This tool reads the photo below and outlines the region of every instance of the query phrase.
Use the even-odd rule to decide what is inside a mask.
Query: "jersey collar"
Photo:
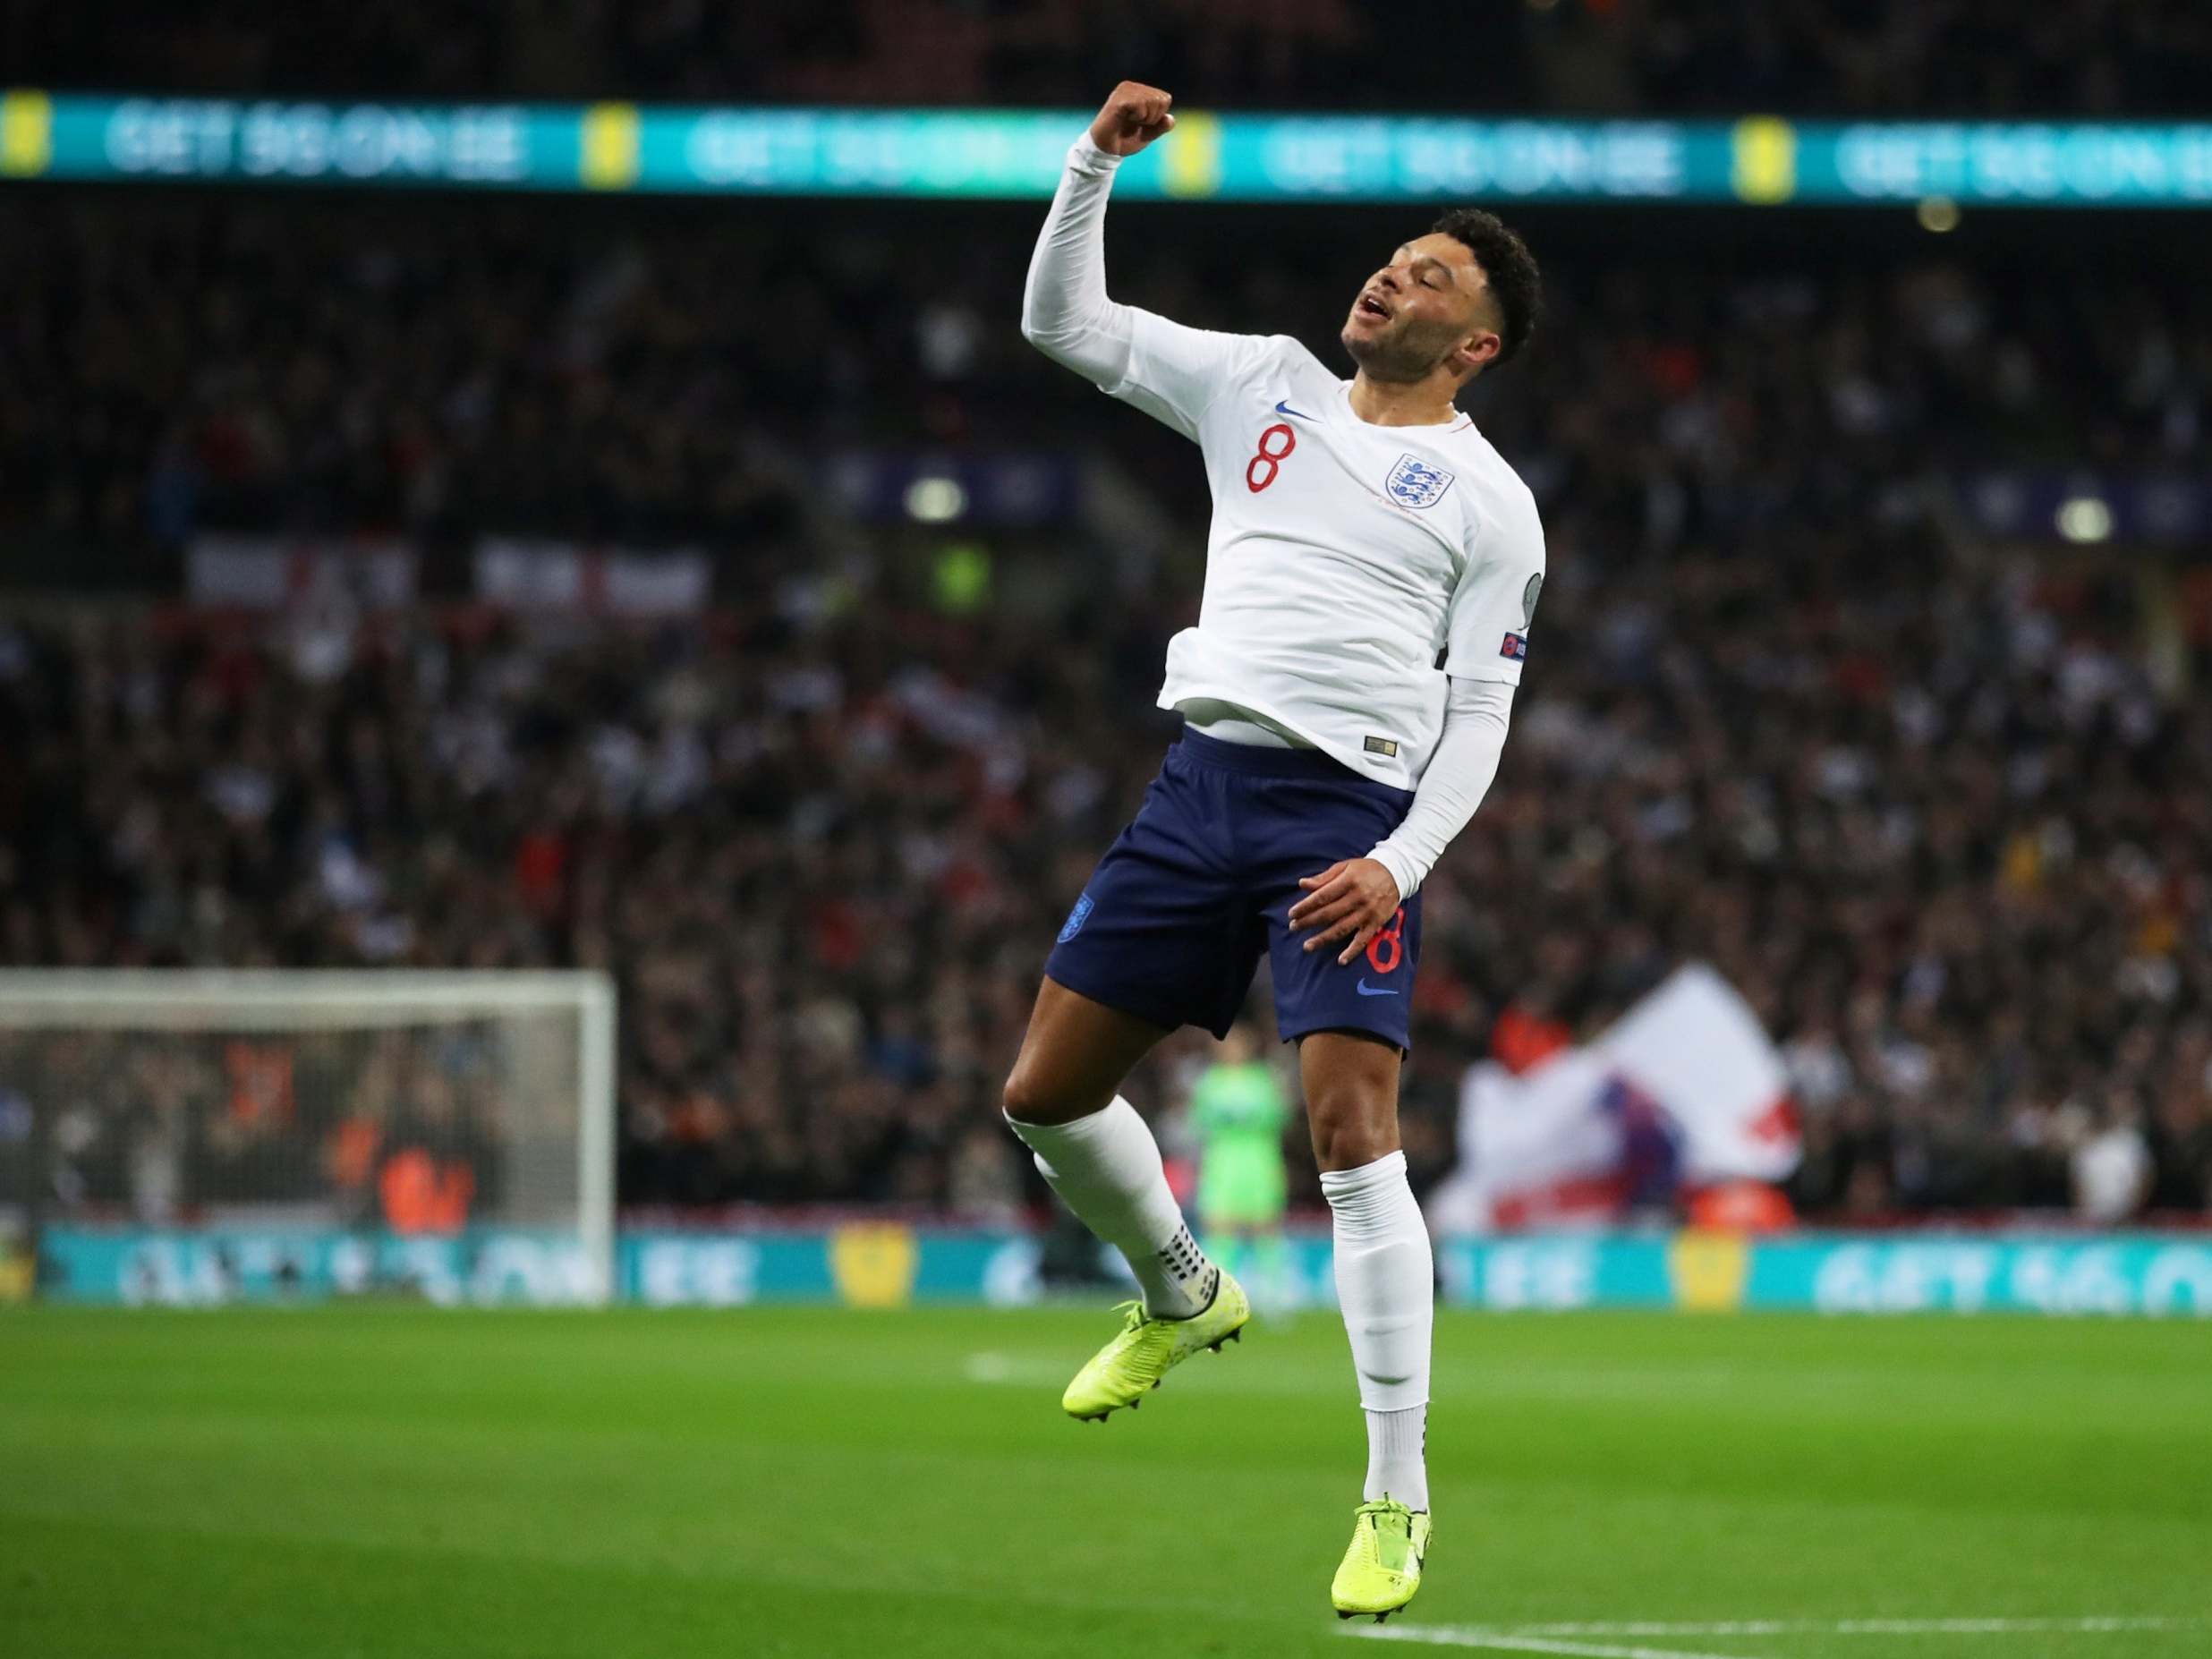
[[[1345,416],[1358,426],[1380,432],[1432,433],[1447,434],[1463,430],[1472,425],[1472,416],[1462,413],[1451,422],[1391,426],[1386,426],[1366,421],[1350,408],[1349,400],[1352,380],[1340,380],[1340,404]]]

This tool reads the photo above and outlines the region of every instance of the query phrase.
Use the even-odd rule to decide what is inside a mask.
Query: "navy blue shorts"
[[[1365,778],[1320,752],[1228,744],[1187,730],[1169,752],[1137,813],[1102,859],[1068,918],[1044,970],[1051,979],[1083,995],[1170,1029],[1193,1023],[1224,1036],[1242,1008],[1263,951],[1271,955],[1280,1034],[1286,1040],[1326,1028],[1364,1031],[1405,1050],[1420,934],[1419,893],[1350,965],[1337,965],[1344,940],[1310,953],[1301,948],[1310,932],[1289,932],[1287,912],[1304,894],[1297,883],[1343,859],[1364,856],[1404,820],[1413,793]]]

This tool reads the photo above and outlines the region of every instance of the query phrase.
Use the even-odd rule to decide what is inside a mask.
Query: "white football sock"
[[[1141,1285],[1145,1312],[1157,1317],[1183,1319],[1211,1306],[1219,1273],[1195,1241],[1167,1184],[1160,1150],[1145,1121],[1125,1099],[1117,1096],[1106,1109],[1063,1125],[1043,1125],[1008,1119],[1012,1130],[1033,1150],[1038,1169],[1069,1208],[1098,1238],[1119,1250]]]
[[[1408,1180],[1403,1152],[1396,1152],[1351,1171],[1323,1171],[1319,1178],[1333,1215],[1335,1281],[1367,1418],[1371,1455],[1363,1494],[1369,1502],[1386,1494],[1420,1511],[1429,1505],[1424,1452],[1425,1413],[1429,1397],[1434,1281],[1431,1241]]]
[[[1364,1502],[1388,1495],[1419,1511],[1429,1506],[1425,1459],[1426,1405],[1391,1411],[1366,1410],[1369,1446],[1369,1463],[1363,1490]]]

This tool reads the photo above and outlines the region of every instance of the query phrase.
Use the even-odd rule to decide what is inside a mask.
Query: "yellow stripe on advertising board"
[[[906,1306],[911,1300],[918,1263],[918,1244],[912,1229],[900,1224],[864,1222],[840,1226],[833,1231],[830,1242],[830,1263],[841,1302],[849,1306],[882,1308]]]
[[[0,175],[32,176],[45,173],[50,164],[52,150],[52,103],[46,94],[28,90],[13,90],[0,95]]]
[[[604,102],[586,108],[582,123],[579,177],[584,187],[601,190],[625,190],[636,183],[640,167],[640,121],[635,106]]]
[[[1678,1308],[1696,1312],[1734,1312],[1743,1306],[1750,1263],[1750,1244],[1744,1235],[1731,1231],[1688,1229],[1677,1235],[1669,1246],[1669,1269]]]
[[[1221,171],[1221,131],[1219,117],[1195,112],[1177,115],[1176,124],[1161,140],[1163,185],[1171,197],[1202,197],[1213,195],[1220,188]]]
[[[1738,198],[1747,202],[1766,204],[1786,201],[1796,194],[1796,134],[1791,123],[1774,117],[1754,117],[1737,122],[1732,130],[1732,185]]]

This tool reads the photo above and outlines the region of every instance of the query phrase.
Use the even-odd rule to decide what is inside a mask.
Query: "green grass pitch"
[[[1340,1325],[1323,1313],[1254,1328],[1242,1346],[1193,1359],[1138,1411],[1094,1427],[1061,1417],[1059,1388],[1113,1323],[1097,1310],[544,1314],[370,1307],[178,1314],[29,1308],[0,1311],[0,1653],[39,1659],[272,1659],[949,1656],[1365,1655],[1417,1651],[1835,1659],[2157,1659],[2212,1650],[2212,1323],[1613,1315],[1440,1317],[1431,1447],[1438,1524],[1427,1584],[1381,1637],[1331,1615],[1325,1591],[1357,1497],[1364,1440]],[[1882,1621],[2006,1621],[1977,1629],[1864,1629]]]

